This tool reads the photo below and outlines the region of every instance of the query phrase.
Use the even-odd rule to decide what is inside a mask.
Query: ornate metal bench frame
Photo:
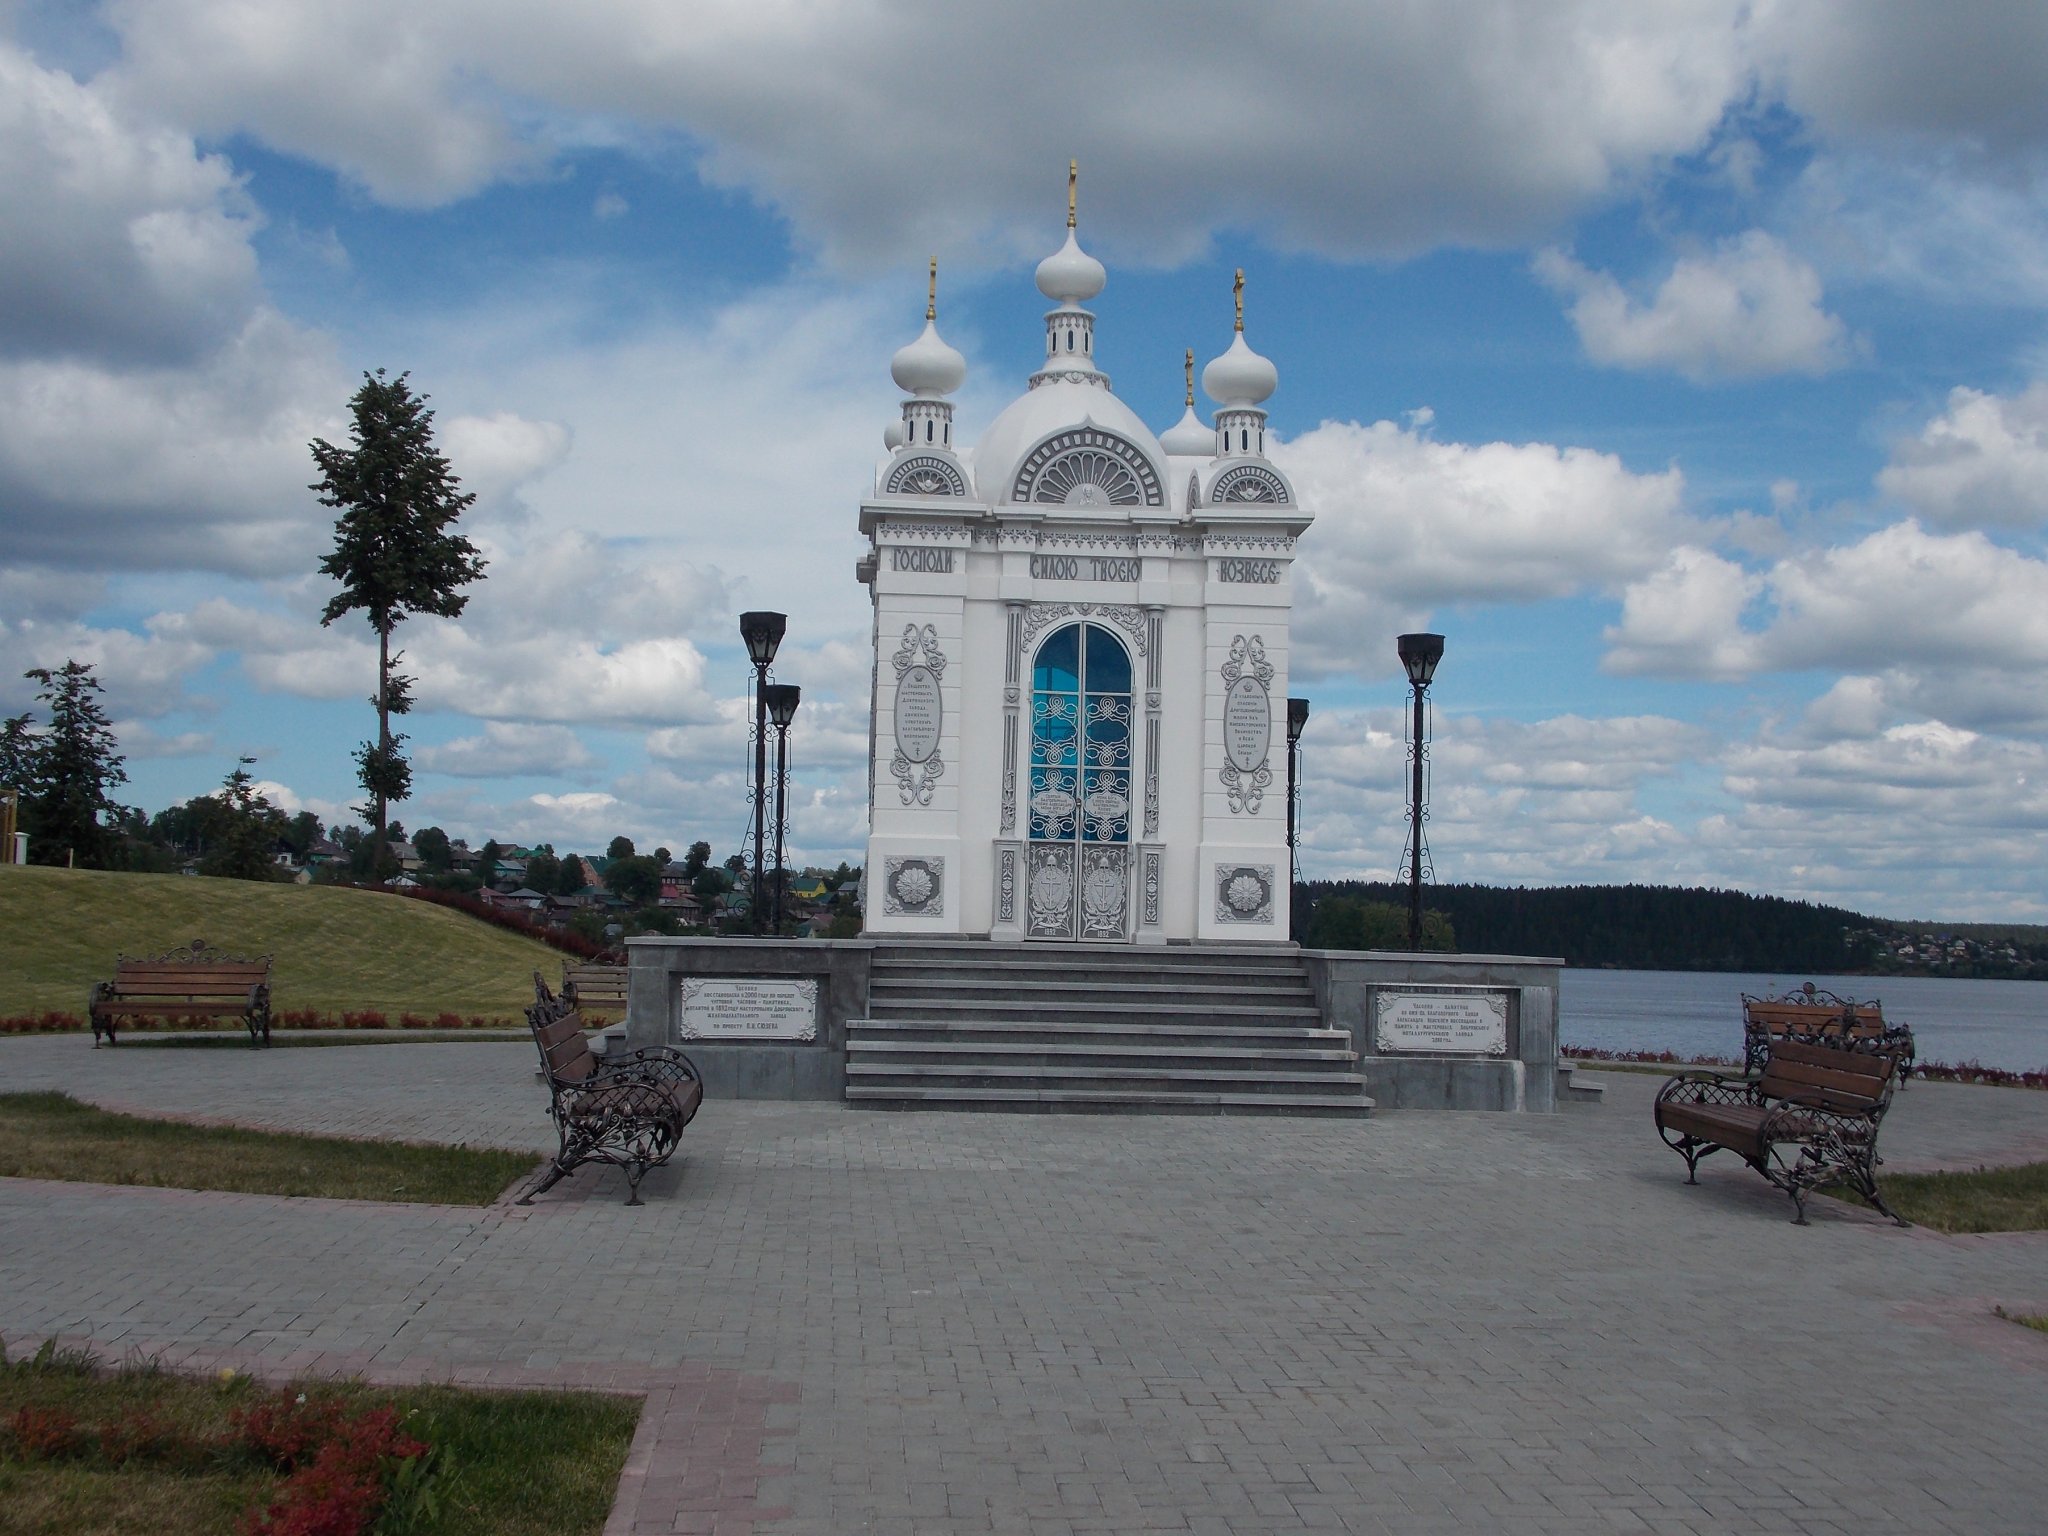
[[[543,978],[535,974],[537,1003],[526,1011],[542,1062],[542,1074],[550,1090],[549,1113],[559,1131],[560,1147],[542,1181],[515,1203],[526,1205],[585,1162],[605,1163],[625,1170],[629,1185],[628,1205],[640,1205],[639,1186],[648,1168],[665,1164],[702,1101],[702,1077],[686,1055],[669,1047],[648,1047],[620,1056],[594,1057],[582,1035],[580,1015],[567,999],[552,996]]]
[[[1885,1202],[1876,1181],[1876,1139],[1898,1078],[1898,1057],[1829,1040],[1823,1043],[1786,1041],[1798,1055],[1827,1054],[1853,1058],[1860,1064],[1882,1059],[1886,1067],[1875,1075],[1862,1068],[1860,1074],[1882,1085],[1875,1094],[1860,1094],[1838,1088],[1780,1092],[1770,1088],[1776,1058],[1794,1059],[1774,1040],[1759,1077],[1700,1072],[1675,1075],[1660,1089],[1654,1112],[1660,1138],[1686,1160],[1689,1184],[1697,1185],[1698,1162],[1722,1149],[1734,1150],[1755,1171],[1794,1200],[1796,1224],[1806,1224],[1804,1201],[1809,1190],[1844,1181],[1900,1227],[1911,1225]],[[1665,1105],[1718,1105],[1763,1112],[1755,1125],[1756,1154],[1665,1124]]]
[[[1759,997],[1743,993],[1744,1027],[1744,1070],[1753,1077],[1762,1071],[1772,1040],[1888,1054],[1898,1062],[1898,1078],[1902,1083],[1915,1061],[1916,1042],[1910,1025],[1886,1023],[1879,999],[1856,1002],[1810,984],[1781,996]],[[1772,1029],[1768,1010],[1790,1007],[1811,1012],[1810,1021]]]
[[[160,956],[142,957],[119,954],[112,979],[93,983],[88,999],[88,1016],[97,1050],[103,1033],[109,1046],[117,1043],[118,1018],[125,1016],[174,1018],[206,1014],[242,1018],[254,1046],[269,1047],[272,1010],[269,977],[273,956],[236,956],[209,946],[204,939],[195,939]],[[262,967],[261,980],[252,980],[247,986],[222,984],[196,986],[181,994],[166,985],[161,996],[134,997],[122,993],[122,967],[160,968],[167,981],[179,971],[200,973],[228,967]]]

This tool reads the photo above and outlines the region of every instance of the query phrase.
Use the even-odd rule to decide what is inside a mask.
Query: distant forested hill
[[[1557,956],[1574,965],[1646,969],[1840,973],[1870,970],[1880,955],[1879,921],[1848,910],[1735,891],[1629,885],[1517,889],[1453,884],[1426,887],[1425,906],[1448,917],[1461,952]],[[1407,888],[1386,883],[1317,881],[1303,887],[1310,901],[1336,895],[1406,906]]]

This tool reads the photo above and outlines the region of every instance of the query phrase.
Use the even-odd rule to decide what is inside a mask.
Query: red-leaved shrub
[[[40,1408],[30,1405],[21,1407],[6,1422],[6,1428],[16,1454],[25,1460],[55,1459],[71,1455],[80,1448],[77,1417],[62,1408]]]
[[[344,1418],[343,1406],[336,1398],[323,1394],[293,1394],[281,1391],[267,1394],[233,1410],[229,1419],[237,1443],[279,1471],[290,1472],[335,1436]]]
[[[402,1432],[397,1411],[389,1405],[342,1417],[338,1412],[329,1434],[308,1460],[295,1466],[269,1506],[251,1511],[241,1526],[244,1536],[363,1536],[370,1531],[385,1501],[390,1477],[401,1463],[427,1455],[428,1445]],[[292,1402],[289,1407],[310,1409],[314,1404]]]

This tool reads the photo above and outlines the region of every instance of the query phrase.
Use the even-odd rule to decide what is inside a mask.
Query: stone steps
[[[1347,1032],[1324,1029],[1298,953],[1270,948],[1112,949],[1096,945],[881,944],[874,955],[867,1018],[848,1021],[846,1102],[859,1107],[1090,1113],[1265,1113],[1363,1116],[1372,1109]]]

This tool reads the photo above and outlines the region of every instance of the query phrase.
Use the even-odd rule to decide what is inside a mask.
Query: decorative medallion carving
[[[890,471],[883,488],[886,495],[905,495],[965,497],[968,493],[965,477],[957,464],[947,458],[921,453],[905,459]]]
[[[901,916],[936,917],[944,915],[944,857],[884,857],[884,910],[888,915]]]
[[[933,787],[945,770],[937,749],[943,733],[943,706],[940,682],[948,659],[939,651],[935,625],[905,626],[902,642],[892,659],[897,681],[893,718],[895,747],[890,770],[897,781],[902,805],[929,806]]]
[[[1288,504],[1291,500],[1291,494],[1284,480],[1275,472],[1261,465],[1240,464],[1228,467],[1217,476],[1211,487],[1210,500],[1212,504]]]
[[[1107,506],[1163,506],[1158,474],[1147,455],[1126,437],[1097,427],[1085,426],[1056,433],[1033,449],[1020,464],[1013,485],[1011,499],[1016,502],[1094,507]]]
[[[1269,764],[1272,716],[1269,686],[1276,670],[1265,656],[1262,637],[1239,635],[1233,638],[1230,655],[1220,669],[1225,688],[1223,715],[1225,761],[1219,776],[1233,813],[1259,814],[1264,792],[1274,778]]]
[[[1269,924],[1273,922],[1273,896],[1275,865],[1217,865],[1215,920],[1230,923]]]

